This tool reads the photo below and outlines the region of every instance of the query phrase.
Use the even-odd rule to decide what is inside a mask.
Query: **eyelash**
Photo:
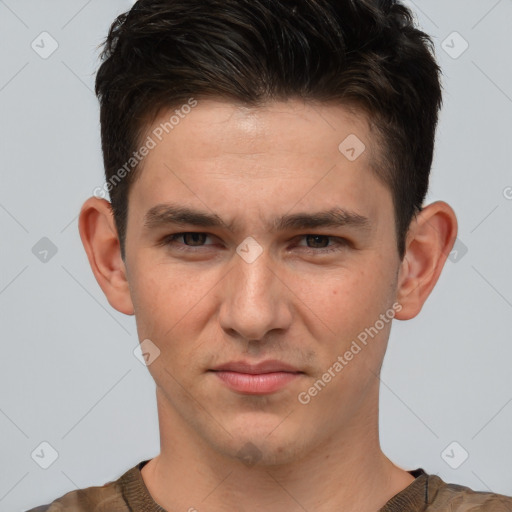
[[[314,248],[304,247],[306,253],[325,254],[341,250],[349,244],[348,240],[343,238],[320,234],[309,233],[304,235],[298,235],[302,238],[309,237],[321,237],[336,241],[334,245],[322,248]],[[182,243],[180,247],[175,245],[176,239],[188,234],[194,234],[212,236],[211,234],[200,232],[179,232],[181,233],[176,233],[165,236],[158,245],[163,246],[174,246],[175,249],[180,251],[195,252],[195,249],[200,249],[201,247],[205,247],[208,245],[196,246],[189,246]]]

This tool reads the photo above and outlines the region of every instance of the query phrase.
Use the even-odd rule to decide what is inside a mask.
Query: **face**
[[[126,245],[126,271],[140,340],[148,340],[161,351],[148,368],[157,385],[160,412],[171,423],[219,454],[236,457],[252,443],[259,459],[268,463],[286,463],[346,431],[363,431],[377,414],[378,374],[386,348],[396,297],[397,272],[399,267],[391,193],[370,171],[373,137],[363,116],[357,117],[341,106],[313,105],[296,100],[269,104],[262,108],[246,108],[229,103],[203,99],[167,133],[163,133],[144,160],[143,172],[130,190]],[[267,376],[241,376],[241,371],[211,371],[233,361],[252,365],[271,360],[279,362]],[[173,112],[165,112],[150,130],[169,119]],[[187,209],[204,215],[183,215]],[[344,210],[347,216],[330,215]]]

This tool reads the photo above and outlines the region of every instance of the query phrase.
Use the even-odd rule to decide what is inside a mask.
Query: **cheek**
[[[309,324],[309,328],[313,336],[319,340],[325,340],[326,344],[331,345],[333,353],[342,354],[357,337],[361,333],[375,324],[381,314],[391,307],[390,283],[382,277],[386,274],[375,267],[371,270],[352,271],[347,269],[339,269],[331,274],[306,280],[302,278],[295,283],[296,303],[301,310],[303,321]],[[385,338],[388,324],[385,328],[381,330],[374,340]]]
[[[139,336],[152,339],[161,337],[162,333],[169,329],[179,316],[183,303],[182,296],[184,292],[183,284],[176,279],[172,279],[165,267],[161,265],[150,265],[146,263],[138,266],[130,286],[131,294],[135,309],[135,315]]]
[[[153,258],[145,258],[141,257],[137,269],[134,288],[137,303],[144,309],[150,313],[165,310],[169,313],[178,314],[178,310],[185,308],[189,302],[198,301],[195,297],[203,291],[200,284],[203,280],[198,278],[198,273],[189,271],[181,266]]]
[[[213,312],[211,308],[211,296],[215,293],[216,285],[220,278],[216,273],[203,271],[196,269],[184,269],[184,266],[173,265],[169,263],[158,263],[150,264],[148,258],[139,267],[131,288],[133,301],[135,306],[137,326],[141,339],[148,338],[168,346],[170,341],[182,339],[184,335],[189,339],[195,339],[194,334],[200,331],[205,322]]]
[[[140,268],[139,278],[134,286],[137,334],[140,341],[148,339],[158,347],[159,353],[158,357],[148,368],[156,383],[176,396],[183,394],[179,384],[186,381],[187,375],[196,373],[203,363],[200,345],[202,339],[200,333],[204,326],[205,304],[201,299],[206,294],[196,285],[188,283],[182,273],[164,266],[150,268],[147,264],[145,268]],[[195,383],[187,381],[187,391],[192,393]]]
[[[364,271],[357,271],[345,268],[340,268],[331,272],[303,277],[295,283],[297,296],[316,314],[328,324],[339,325],[339,324],[348,325],[347,322],[362,317],[372,301],[378,300],[378,291],[373,277]]]

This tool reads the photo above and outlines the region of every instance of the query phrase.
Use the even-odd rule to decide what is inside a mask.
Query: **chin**
[[[303,454],[304,444],[304,440],[299,438],[298,433],[292,433],[283,428],[275,429],[275,425],[270,429],[256,428],[253,423],[252,428],[248,428],[238,435],[234,435],[231,439],[228,447],[224,447],[223,452],[231,458],[238,460],[248,467],[275,466],[280,466],[290,464],[296,462]]]

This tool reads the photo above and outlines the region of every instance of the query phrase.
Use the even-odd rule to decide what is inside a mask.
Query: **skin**
[[[143,479],[154,500],[167,510],[230,511],[376,511],[415,479],[388,459],[380,448],[378,428],[379,375],[391,328],[389,321],[307,405],[298,402],[298,393],[307,391],[350,346],[354,339],[396,303],[402,308],[394,316],[401,321],[416,317],[436,283],[457,235],[457,219],[450,205],[440,200],[425,207],[409,226],[406,257],[401,262],[397,253],[391,192],[370,171],[370,161],[376,154],[367,120],[339,105],[313,104],[298,100],[270,103],[257,109],[213,99],[203,100],[145,157],[142,174],[130,190],[125,262],[122,258],[109,202],[92,196],[83,204],[79,222],[80,234],[94,274],[112,307],[128,315],[135,314],[139,340],[151,339],[161,353],[148,367],[156,385],[161,444],[161,452],[142,469]],[[266,395],[250,395],[232,391],[209,369],[226,362],[244,359],[255,363],[269,358],[288,362],[304,373],[280,390]],[[319,228],[271,233],[266,222],[283,214],[321,210],[337,205],[369,217],[373,226],[368,232],[354,227]],[[219,215],[226,224],[237,219],[237,229],[168,225],[152,231],[144,229],[143,216],[153,206],[168,201]],[[367,149],[352,162],[337,147],[351,133],[365,143]],[[235,249],[251,235],[264,251],[250,264],[240,257]],[[187,232],[208,233],[205,238],[180,238],[171,245],[158,245],[166,235]],[[249,441],[257,448],[258,461],[252,465],[243,461],[239,452]],[[337,236],[350,242],[329,253],[321,253],[326,246],[335,247]],[[154,127],[172,114],[172,109],[156,120]],[[308,239],[310,233],[334,238]]]

